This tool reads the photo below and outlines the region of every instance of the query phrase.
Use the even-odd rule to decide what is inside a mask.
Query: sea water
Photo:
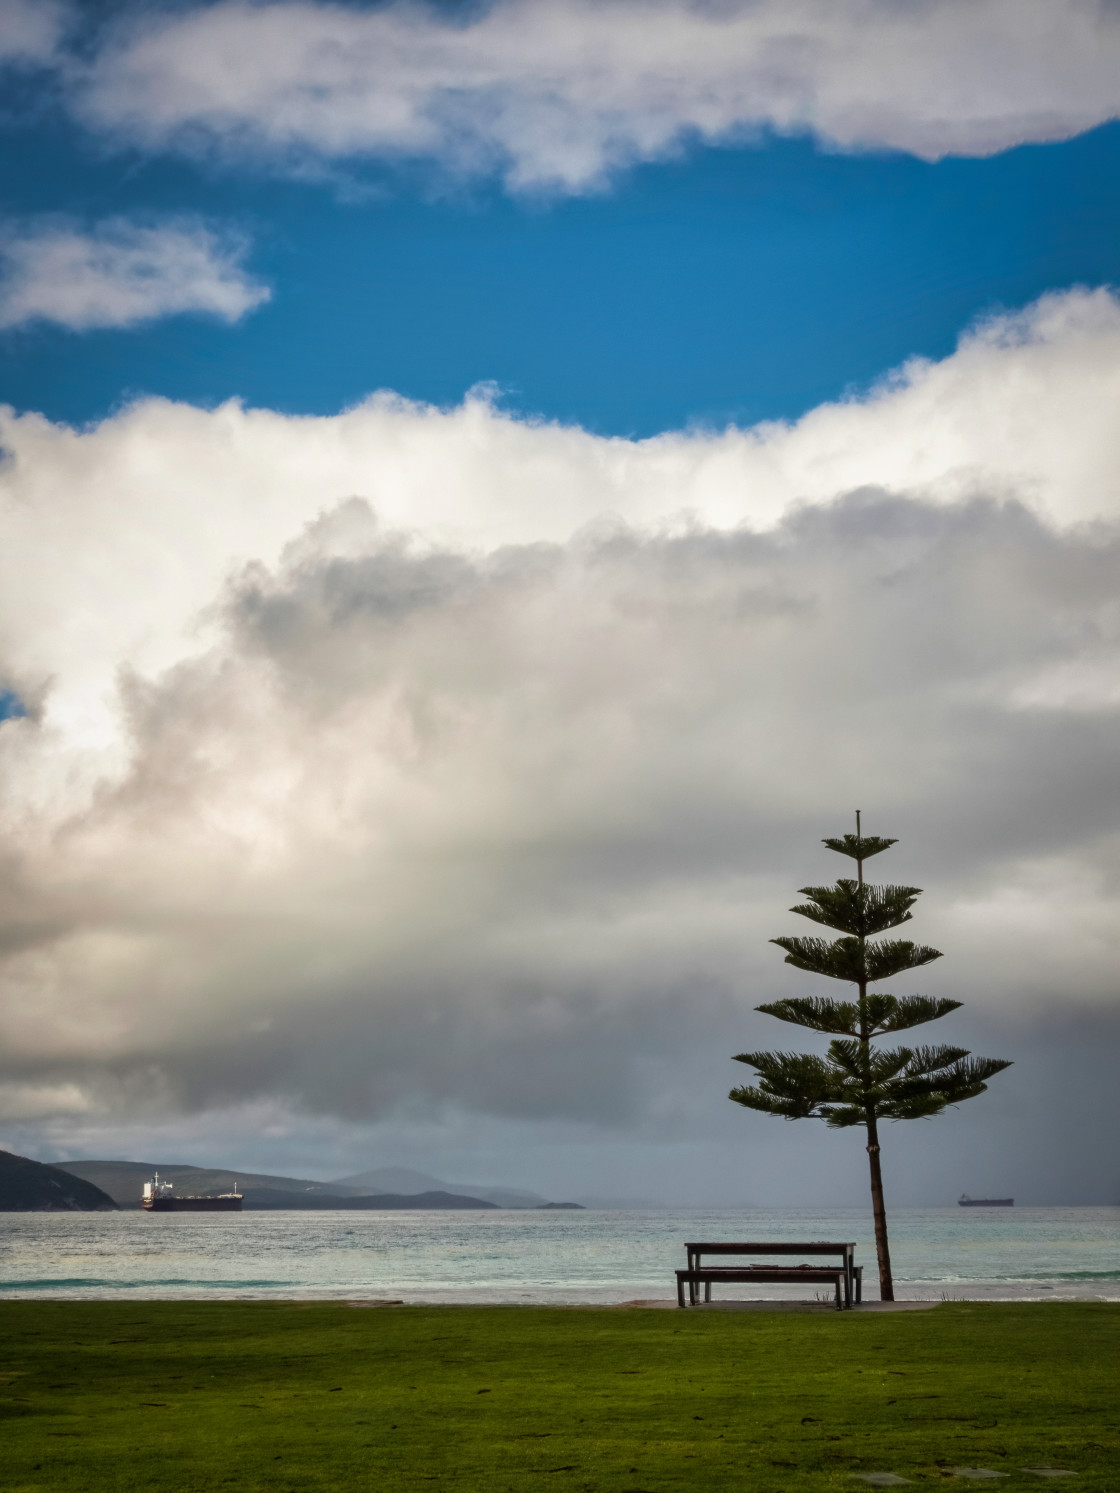
[[[674,1270],[685,1266],[684,1243],[691,1240],[856,1241],[856,1262],[864,1264],[865,1299],[878,1298],[872,1226],[867,1210],[738,1209],[634,1211],[252,1211],[239,1214],[147,1214],[136,1210],[107,1214],[0,1214],[0,1294],[10,1298],[357,1299],[373,1297],[436,1303],[608,1303],[675,1295]],[[909,1299],[1120,1300],[1120,1207],[894,1210],[889,1217],[896,1296]],[[726,1297],[806,1297],[806,1286],[722,1287]]]

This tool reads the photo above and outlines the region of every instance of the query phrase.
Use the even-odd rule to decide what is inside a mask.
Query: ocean
[[[418,1303],[615,1303],[637,1298],[672,1298],[687,1239],[856,1240],[856,1261],[865,1266],[865,1299],[878,1298],[871,1216],[863,1209],[661,1210],[657,1211],[249,1212],[238,1214],[0,1214],[0,1297],[77,1299],[339,1299],[379,1297]],[[897,1209],[889,1216],[896,1296],[909,1299],[1120,1300],[1120,1207],[1018,1208],[1003,1209]],[[752,1286],[752,1297],[805,1297],[805,1287]],[[722,1288],[726,1296],[744,1295],[742,1286]]]

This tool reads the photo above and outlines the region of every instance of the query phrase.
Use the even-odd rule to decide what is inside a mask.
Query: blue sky
[[[866,1186],[859,1147],[744,1115],[727,1102],[736,1052],[780,1042],[758,1002],[801,992],[767,940],[788,928],[794,888],[837,873],[817,848],[861,807],[869,830],[900,837],[891,875],[927,888],[918,936],[944,949],[927,989],[968,1003],[938,1037],[1015,1060],[986,1097],[892,1145],[891,1197],[919,1205],[968,1192],[1053,1202],[1114,1200],[1119,1180],[1106,1125],[1118,1028],[1120,621],[1120,9],[1090,0],[499,0],[471,5],[315,0],[0,0],[0,448],[0,1145],[43,1157],[128,1155],[331,1176],[389,1163],[569,1196],[639,1194],[688,1203],[860,1201]]]
[[[473,384],[492,380],[509,407],[609,433],[644,435],[689,424],[788,418],[870,382],[911,356],[942,358],[974,317],[1027,304],[1048,289],[1113,283],[1120,272],[1120,126],[1106,125],[1065,143],[1021,146],[987,159],[926,162],[896,152],[838,153],[808,139],[766,137],[744,148],[684,146],[680,159],[620,171],[609,187],[581,196],[513,198],[490,181],[435,188],[412,173],[365,170],[366,195],[328,183],[278,181],[268,172],[138,157],[134,149],[108,152],[65,121],[49,119],[34,131],[20,118],[7,124],[1,196],[8,215],[66,214],[84,220],[188,214],[237,228],[250,243],[245,266],[274,292],[271,301],[233,325],[192,314],[127,328],[77,333],[43,323],[7,332],[3,342],[0,397],[81,424],[142,393],[211,404],[233,397],[289,412],[332,413],[383,387],[438,404],[456,403]]]

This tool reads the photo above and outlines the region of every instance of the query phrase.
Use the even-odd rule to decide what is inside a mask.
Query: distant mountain
[[[540,1209],[550,1202],[542,1194],[526,1190],[471,1184],[454,1184],[417,1170],[395,1167],[381,1167],[356,1174],[324,1185],[341,1190],[345,1187],[364,1192],[397,1192],[403,1194],[415,1194],[427,1190],[439,1190],[456,1194],[469,1195],[492,1202],[503,1208]],[[589,1196],[577,1194],[574,1206],[585,1209],[620,1211],[626,1210],[645,1211],[664,1209],[667,1205],[660,1201],[644,1198]]]
[[[540,1193],[514,1188],[451,1183],[420,1171],[397,1167],[381,1167],[329,1182],[178,1163],[102,1159],[55,1162],[56,1169],[94,1185],[122,1208],[139,1208],[143,1184],[158,1170],[162,1178],[173,1183],[177,1194],[202,1194],[241,1190],[245,1209],[354,1207],[359,1208],[477,1208],[538,1209],[550,1204]],[[602,1202],[582,1199],[582,1206],[605,1206]],[[606,1206],[657,1206],[625,1202]],[[422,1201],[433,1198],[449,1198],[457,1201]]]
[[[333,1188],[375,1193],[393,1192],[405,1195],[416,1195],[429,1190],[482,1199],[502,1208],[536,1208],[545,1204],[547,1199],[538,1193],[517,1189],[469,1184],[454,1184],[416,1170],[394,1167],[384,1167],[369,1170],[325,1185]]]
[[[58,1167],[48,1165],[4,1151],[0,1151],[0,1211],[68,1212],[73,1211],[115,1211],[118,1206],[112,1196],[88,1181],[79,1178]]]
[[[113,1160],[84,1160],[55,1163],[58,1169],[93,1183],[124,1208],[139,1207],[143,1184],[158,1170],[162,1178],[174,1183],[176,1192],[201,1194],[228,1191],[236,1185],[246,1196],[246,1207],[250,1194],[262,1189],[288,1194],[337,1197],[353,1195],[357,1190],[341,1184],[326,1184],[305,1179],[251,1173],[226,1169],[202,1168],[190,1165]]]
[[[260,1210],[390,1210],[405,1209],[496,1210],[498,1205],[481,1199],[439,1190],[412,1194],[385,1194],[350,1196],[288,1192],[273,1189],[257,1188],[245,1191],[243,1208],[247,1211]]]

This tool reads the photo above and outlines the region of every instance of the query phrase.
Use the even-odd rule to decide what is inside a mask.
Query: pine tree
[[[759,1006],[758,1011],[812,1030],[834,1035],[825,1056],[792,1052],[739,1053],[735,1059],[757,1070],[758,1085],[734,1088],[728,1097],[746,1107],[789,1119],[818,1118],[834,1129],[865,1125],[882,1300],[894,1300],[880,1162],[879,1121],[926,1118],[985,1091],[987,1079],[1011,1065],[1008,1061],[972,1057],[968,1051],[952,1046],[882,1048],[873,1039],[927,1023],[960,1008],[960,1001],[916,995],[900,997],[867,989],[905,971],[925,965],[942,956],[937,950],[905,940],[869,940],[910,920],[919,887],[864,885],[863,862],[897,843],[894,839],[862,836],[858,810],[855,834],[822,840],[825,847],[856,860],[857,878],[800,889],[808,901],[790,910],[842,934],[841,938],[783,937],[770,940],[786,951],[786,964],[857,986],[856,1002],[814,996],[785,999]]]

